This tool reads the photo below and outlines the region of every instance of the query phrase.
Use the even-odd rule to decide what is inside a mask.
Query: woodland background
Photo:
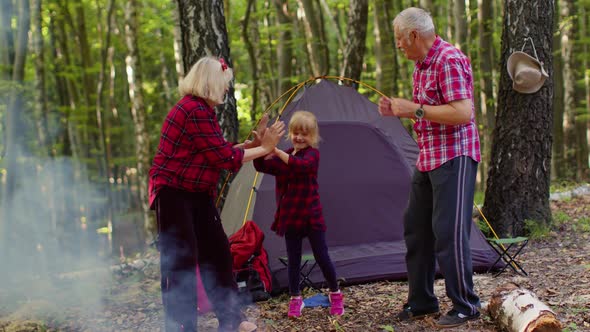
[[[499,235],[525,234],[554,222],[549,207],[549,192],[565,183],[579,183],[589,180],[589,127],[590,87],[588,23],[590,1],[584,0],[464,0],[396,0],[267,0],[263,1],[135,0],[1,0],[0,15],[0,243],[1,279],[17,279],[21,276],[66,271],[81,261],[93,266],[98,258],[124,258],[141,250],[154,239],[154,219],[147,205],[147,171],[156,148],[163,119],[178,97],[177,82],[196,60],[206,54],[224,56],[236,74],[225,105],[218,108],[219,121],[228,141],[243,141],[265,109],[275,113],[285,100],[272,103],[291,87],[311,77],[326,75],[344,76],[373,86],[387,95],[411,98],[411,76],[413,64],[396,51],[391,22],[397,13],[408,6],[421,6],[433,13],[438,35],[460,47],[472,60],[475,79],[475,105],[481,138],[483,159],[478,178],[478,202]],[[550,76],[541,90],[530,96],[513,91],[505,67],[509,53],[521,49],[525,37],[532,37],[539,56]],[[358,90],[376,103],[378,94],[360,85]]]

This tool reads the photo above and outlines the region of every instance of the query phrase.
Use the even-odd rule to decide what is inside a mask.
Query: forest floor
[[[140,269],[129,268],[121,270],[105,282],[83,281],[85,277],[81,277],[76,281],[52,282],[50,290],[46,287],[27,288],[27,296],[23,296],[18,287],[7,289],[0,284],[0,332],[19,331],[159,331],[162,325],[162,308],[160,294],[158,259]],[[540,239],[531,240],[519,258],[529,275],[525,278],[508,271],[494,278],[491,274],[479,274],[474,277],[475,288],[483,302],[487,302],[497,287],[508,282],[513,282],[537,294],[542,302],[550,306],[556,313],[566,331],[590,331],[590,195],[551,202],[556,224],[550,232]],[[248,306],[246,313],[248,319],[258,325],[258,331],[436,331],[433,318],[405,323],[395,323],[391,318],[401,307],[407,295],[407,282],[384,282],[373,283],[344,287],[346,314],[337,320],[332,320],[326,308],[305,308],[301,319],[289,320],[286,316],[288,299],[286,295]],[[481,319],[448,331],[500,331],[488,314],[484,313]],[[199,331],[216,331],[217,321],[211,313],[199,317]],[[435,289],[443,313],[450,309],[450,304],[444,293],[444,281],[436,280]],[[74,287],[78,296],[71,295]],[[91,301],[94,296],[99,301]]]

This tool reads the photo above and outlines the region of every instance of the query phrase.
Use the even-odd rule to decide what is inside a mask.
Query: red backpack
[[[247,221],[238,231],[229,237],[230,248],[233,258],[233,268],[237,283],[240,291],[247,291],[251,294],[254,301],[267,300],[270,296],[270,292],[272,288],[270,270],[268,266],[268,256],[266,251],[263,246],[264,234],[256,224],[252,221]]]

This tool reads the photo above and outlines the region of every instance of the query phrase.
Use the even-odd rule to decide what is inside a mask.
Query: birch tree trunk
[[[553,39],[555,49],[560,51],[555,58],[553,66],[554,72],[554,86],[553,109],[553,114],[554,118],[552,130],[553,137],[552,154],[552,179],[564,179],[566,176],[565,172],[564,143],[564,130],[563,126],[564,116],[564,78],[563,57],[561,52],[562,48],[561,41],[563,33],[560,25],[561,11],[563,0],[555,0],[556,11],[554,17],[554,23],[557,29]]]
[[[561,324],[556,315],[549,307],[539,300],[535,294],[527,289],[521,288],[514,284],[510,283],[498,288],[493,294],[487,309],[491,316],[502,329],[512,332],[562,332]]]
[[[151,242],[155,234],[155,223],[149,214],[148,181],[147,177],[150,164],[150,158],[149,137],[146,126],[146,112],[143,101],[142,82],[142,70],[138,45],[138,39],[137,0],[128,0],[125,9],[125,37],[127,48],[127,54],[125,59],[131,111],[134,124],[135,134],[135,149],[137,161],[137,175],[141,210],[142,208],[144,229],[147,242]]]
[[[506,70],[501,70],[496,125],[494,132],[490,170],[485,197],[484,210],[499,236],[524,234],[525,220],[530,220],[542,224],[549,224],[551,220],[551,213],[548,202],[550,181],[552,110],[553,83],[548,79],[537,93],[531,94],[521,94],[512,89],[512,82]],[[554,5],[552,0],[546,0],[533,3],[526,0],[504,0],[504,26],[502,36],[502,55],[501,68],[506,68],[507,59],[513,51],[521,49],[525,36],[532,37],[538,55],[551,78],[552,72],[552,49]]]
[[[206,1],[192,0],[177,0],[180,20],[180,24],[182,39],[182,55],[184,66],[184,71],[187,72],[197,60],[204,56],[209,55],[223,57],[230,68],[234,67],[230,56],[230,52],[224,13],[224,6],[223,1],[217,0]],[[238,124],[236,104],[234,93],[234,83],[232,79],[229,90],[227,94],[225,103],[217,107],[217,115],[226,140],[233,142],[237,142],[238,138]]]
[[[376,80],[377,78],[376,88],[382,92],[389,96],[397,96],[398,65],[396,55],[397,49],[394,40],[394,35],[392,27],[392,23],[391,6],[389,2],[385,0],[376,0],[374,7],[375,44],[376,72]]]
[[[360,80],[363,67],[363,62],[366,46],[366,37],[368,18],[368,0],[351,0],[349,8],[347,42],[341,76],[347,77],[356,80]]]

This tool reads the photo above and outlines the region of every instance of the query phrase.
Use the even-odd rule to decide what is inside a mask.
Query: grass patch
[[[580,186],[580,183],[566,180],[561,180],[559,181],[553,181],[550,186],[550,192],[553,193],[564,192],[575,189],[576,188]]]
[[[488,225],[484,220],[478,219],[476,222],[477,225],[480,230],[484,235],[487,238],[493,237],[493,234],[490,227]]]
[[[580,225],[580,230],[587,233],[590,232],[590,218],[588,217],[583,217],[578,220],[578,224]]]
[[[550,227],[547,225],[541,222],[534,220],[530,219],[526,219],[524,220],[525,228],[526,232],[529,234],[529,238],[536,240],[541,239],[547,236],[550,232]]]
[[[561,211],[556,211],[553,215],[553,220],[556,226],[559,226],[564,224],[570,221],[571,218],[565,212]]]
[[[485,192],[481,191],[476,191],[474,194],[474,203],[480,206],[483,205],[485,198]]]

